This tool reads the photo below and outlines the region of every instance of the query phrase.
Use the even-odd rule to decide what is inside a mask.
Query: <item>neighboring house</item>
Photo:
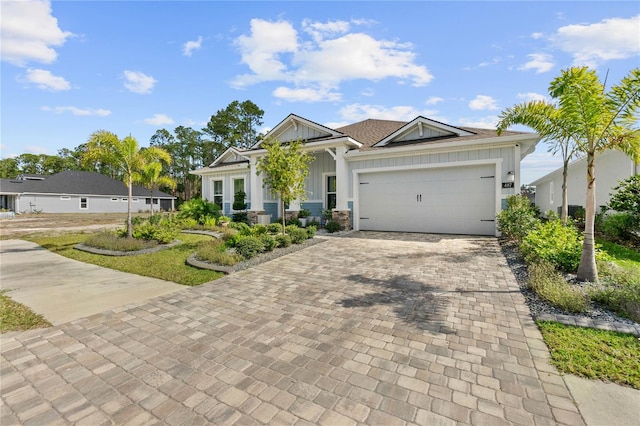
[[[128,189],[123,182],[97,173],[81,171],[66,171],[48,176],[24,175],[17,179],[0,179],[0,208],[20,213],[38,212],[51,213],[104,213],[127,212]],[[132,211],[148,211],[152,202],[149,189],[133,185]],[[175,197],[154,189],[153,195],[154,211],[163,210],[168,211],[173,210]]]
[[[597,156],[595,161],[596,183],[596,205],[597,210],[608,203],[613,190],[620,180],[624,180],[635,174],[640,173],[640,165],[634,164],[633,160],[620,151],[608,150]],[[536,187],[535,203],[543,213],[552,210],[560,214],[562,205],[562,191],[563,171],[562,167],[534,181],[530,185]],[[572,206],[579,206],[584,208],[586,204],[587,179],[586,174],[586,158],[582,158],[569,164],[567,181],[568,195],[568,205],[572,211]]]
[[[262,184],[263,177],[257,174],[256,161],[267,153],[258,143],[246,150],[230,148],[210,165],[191,172],[201,176],[203,197],[221,206],[225,214],[230,214],[235,191],[246,191],[250,222],[275,221],[284,214],[288,217],[293,216],[302,208],[310,209],[313,217],[319,218],[323,210],[330,209],[334,219],[347,229],[464,234],[497,235],[495,216],[502,208],[505,198],[520,188],[520,161],[533,151],[540,138],[536,134],[508,131],[498,136],[495,130],[456,127],[422,117],[406,122],[370,119],[336,129],[332,129],[291,113],[266,135],[283,143],[299,139],[305,141],[304,149],[314,156],[306,184],[307,200],[290,204],[286,212],[280,211],[280,204]]]

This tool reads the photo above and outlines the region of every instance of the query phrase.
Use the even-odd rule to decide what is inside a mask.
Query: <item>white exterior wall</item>
[[[70,195],[66,196],[43,194],[23,194],[17,197],[16,209],[18,213],[40,211],[44,213],[127,213],[127,197],[84,196],[80,195]],[[146,197],[133,197],[132,210],[133,212],[149,210],[150,205],[145,204]],[[87,198],[87,209],[80,209],[80,198]],[[155,204],[153,210],[158,210],[159,204]],[[68,199],[63,199],[62,197],[68,197]]]
[[[605,205],[609,202],[613,187],[617,185],[619,181],[627,178],[640,171],[626,155],[619,151],[609,150],[596,157],[595,165],[596,175],[596,209],[599,210],[600,206]],[[552,210],[558,213],[558,208],[562,206],[562,167],[548,175],[536,181],[536,192],[535,203],[543,213]],[[568,205],[585,206],[587,185],[586,170],[586,159],[581,159],[569,165],[567,184],[568,190]]]

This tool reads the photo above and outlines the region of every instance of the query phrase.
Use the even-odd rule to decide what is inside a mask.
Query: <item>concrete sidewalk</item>
[[[12,299],[29,307],[35,312],[42,315],[55,326],[64,323],[125,305],[139,303],[154,297],[182,290],[187,287],[170,282],[109,269],[69,259],[51,252],[33,243],[21,240],[0,240],[0,286]]]

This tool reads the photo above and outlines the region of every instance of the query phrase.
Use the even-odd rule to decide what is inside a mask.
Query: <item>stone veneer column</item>
[[[341,230],[347,231],[351,230],[351,210],[340,210],[334,209],[332,212],[332,219],[340,224]]]
[[[264,215],[266,211],[258,211],[250,210],[248,211],[247,212],[247,217],[249,224],[253,225],[254,224],[258,223],[258,215]]]

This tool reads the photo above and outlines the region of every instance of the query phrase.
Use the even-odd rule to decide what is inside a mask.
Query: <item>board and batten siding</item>
[[[276,137],[277,140],[281,142],[288,142],[298,140],[305,140],[307,141],[322,137],[327,136],[327,132],[322,132],[316,129],[311,128],[305,125],[299,124],[298,123],[297,130],[292,124],[284,130],[278,135]]]
[[[399,137],[394,139],[394,142],[411,141],[429,138],[433,138],[450,135],[450,133],[431,128],[424,126],[422,129],[422,134],[420,134],[420,128],[415,127],[410,131],[404,134]]]
[[[349,166],[350,172],[361,169],[395,168],[399,167],[440,164],[452,163],[468,161],[502,159],[502,164],[501,169],[503,174],[500,178],[502,183],[507,181],[507,171],[515,171],[515,153],[513,147],[505,147],[503,148],[496,148],[480,149],[452,152],[401,156],[386,158],[379,158],[368,160],[358,160],[349,162]],[[349,198],[353,199],[353,173],[349,173]],[[503,196],[515,194],[515,188],[501,190]]]
[[[312,154],[315,158],[309,166],[309,175],[305,183],[308,201],[317,201],[322,202],[324,196],[323,191],[324,184],[323,183],[324,175],[327,173],[335,173],[336,169],[334,160],[328,152],[321,152]]]

